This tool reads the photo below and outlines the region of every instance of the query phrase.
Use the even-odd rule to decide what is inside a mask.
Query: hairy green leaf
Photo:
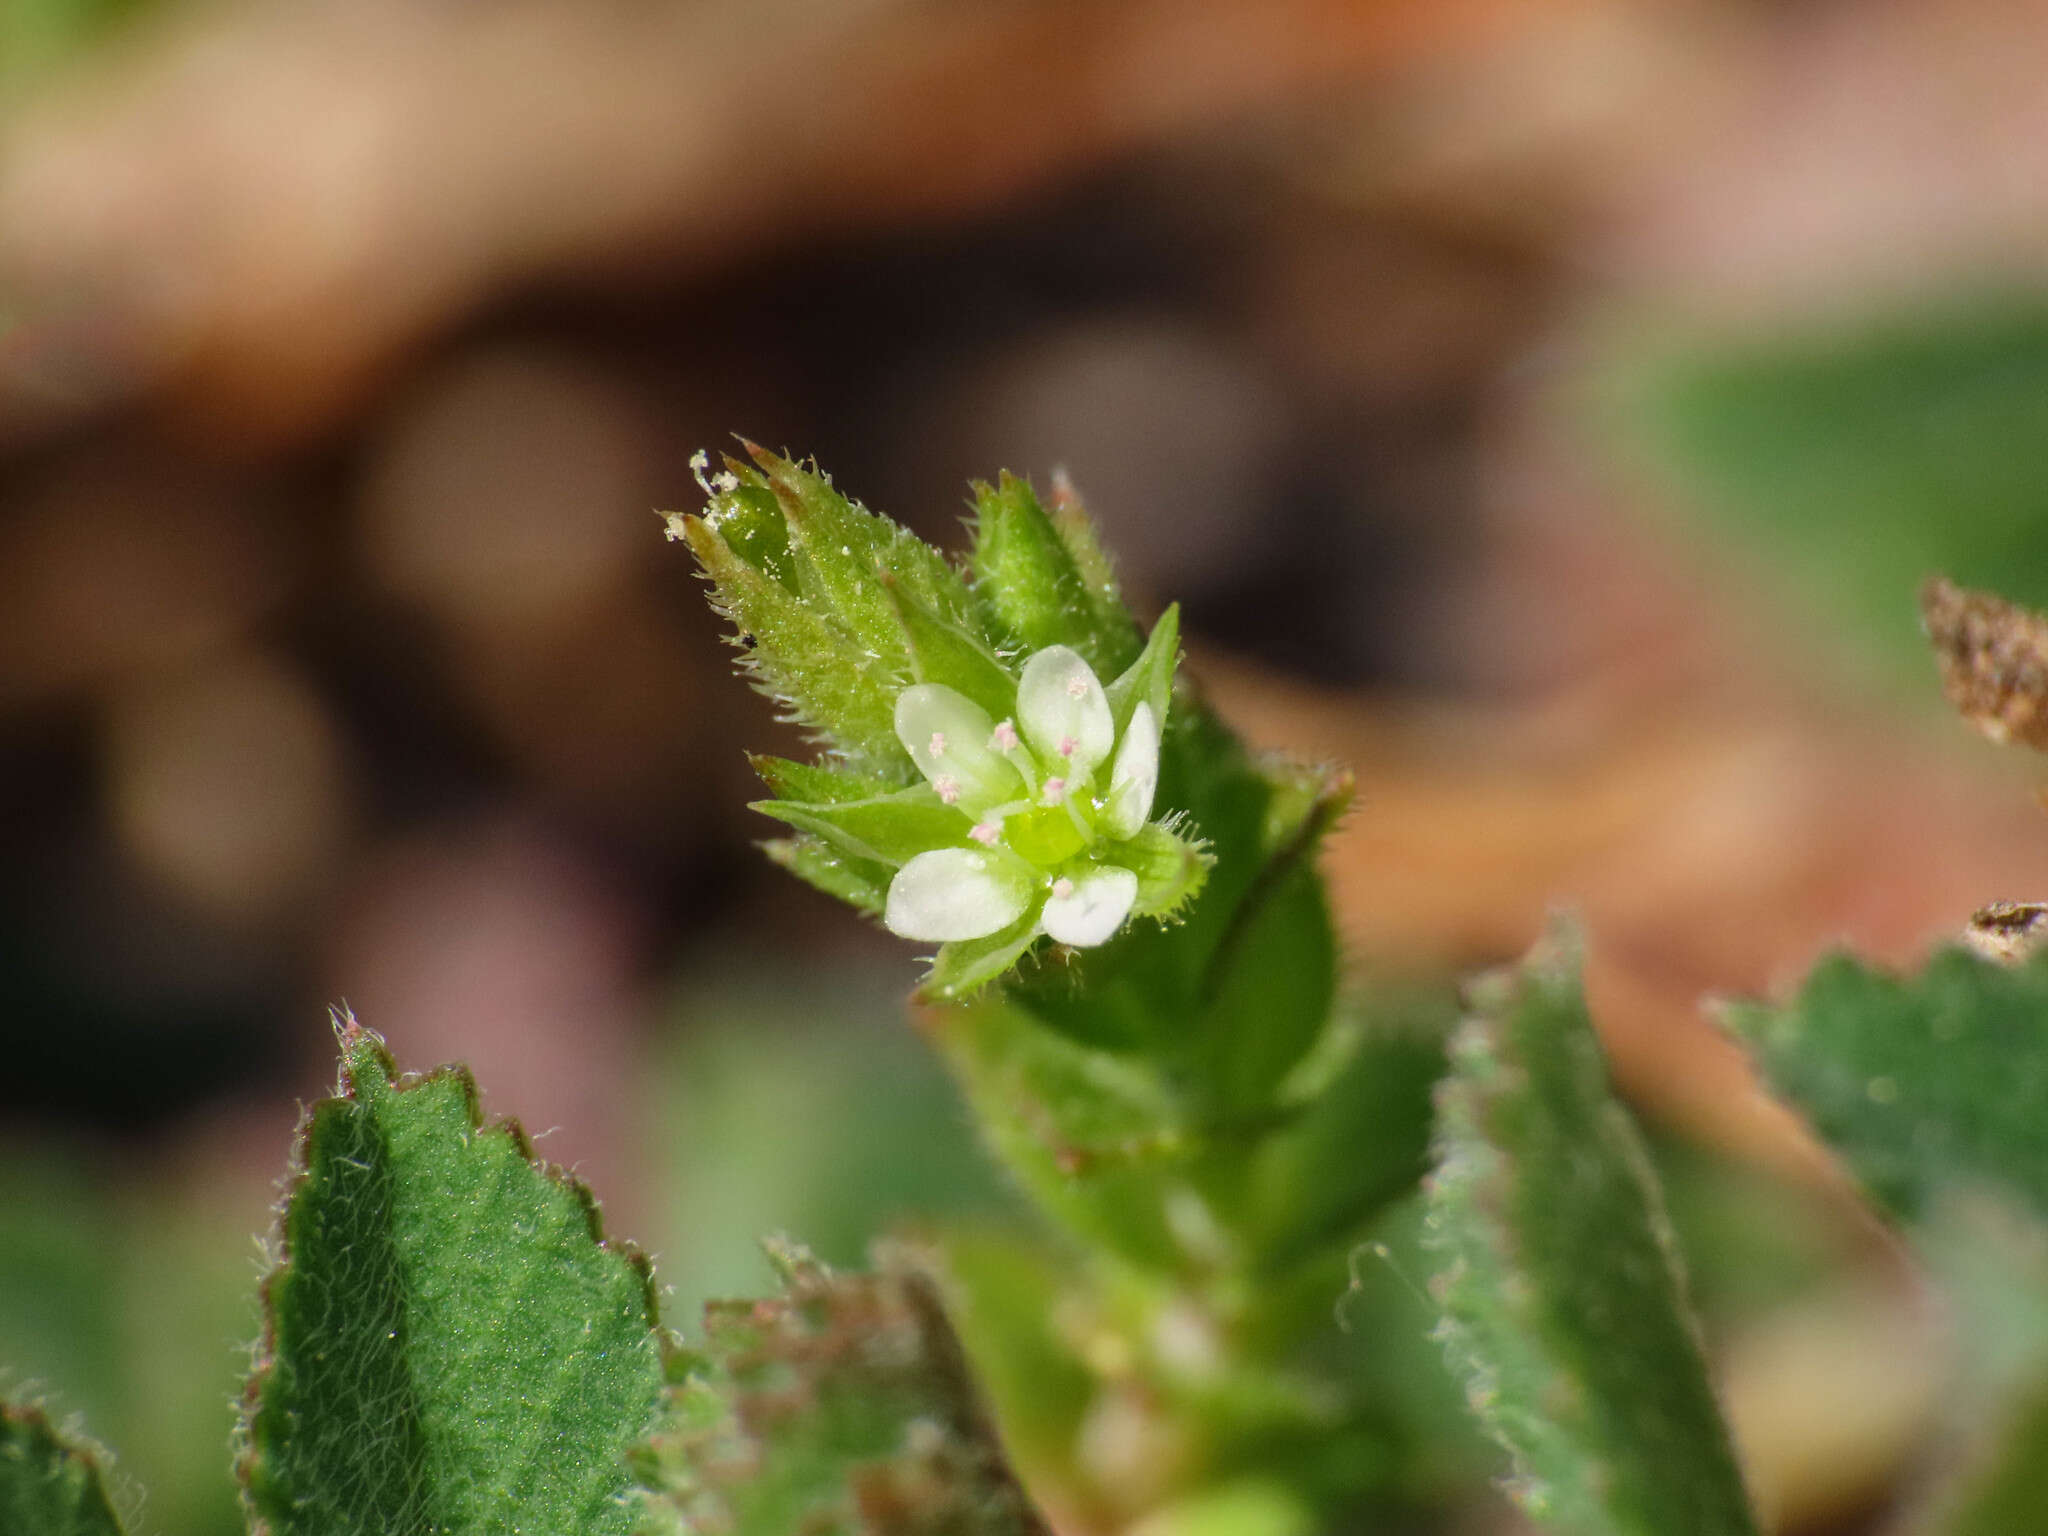
[[[908,1255],[885,1249],[878,1273],[839,1276],[793,1245],[773,1244],[769,1250],[784,1280],[784,1293],[773,1300],[714,1302],[706,1308],[703,1357],[670,1394],[670,1423],[647,1443],[642,1473],[674,1528],[705,1536],[1040,1536],[1044,1528],[1006,1463],[932,1281]]]
[[[2011,1192],[2041,1215],[2048,1215],[2048,1012],[2048,954],[2016,967],[2000,966],[1958,949],[1938,953],[1917,977],[1901,978],[1876,971],[1843,954],[1824,959],[1785,1007],[1745,1003],[1726,1010],[1728,1023],[1750,1043],[1772,1088],[1802,1111],[1877,1200],[1899,1216],[1916,1216],[1944,1185],[1980,1181]]]
[[[713,604],[750,643],[744,664],[759,689],[786,709],[790,718],[867,767],[901,766],[899,777],[907,780],[911,770],[893,731],[895,698],[906,682],[902,655],[871,651],[854,642],[832,614],[792,591],[736,553],[709,518],[683,517],[671,524],[690,547],[713,586]]]
[[[400,1081],[381,1041],[349,1020],[342,1029],[343,1091],[313,1108],[305,1127],[298,1174],[283,1213],[283,1260],[266,1284],[266,1328],[245,1404],[243,1474],[256,1527],[275,1536],[403,1536],[522,1531],[625,1536],[635,1525],[625,1454],[653,1425],[663,1384],[664,1354],[647,1263],[635,1252],[604,1242],[594,1202],[581,1186],[535,1163],[525,1135],[511,1121],[483,1127],[473,1083],[460,1068]]]
[[[1435,1287],[1444,1311],[1441,1335],[1473,1409],[1516,1460],[1511,1490],[1529,1514],[1575,1536],[1754,1536],[1755,1525],[1703,1362],[1654,1172],[1627,1112],[1610,1095],[1603,1057],[1585,1010],[1570,944],[1554,938],[1519,967],[1476,988],[1476,1010],[1453,1042],[1451,1072],[1439,1090],[1438,1165],[1428,1184],[1429,1240],[1444,1265]]]
[[[123,1528],[107,1492],[100,1464],[101,1451],[58,1434],[40,1409],[0,1402],[0,1531],[10,1536],[118,1536]]]
[[[901,526],[845,497],[817,470],[750,443],[745,445],[780,503],[788,525],[791,545],[807,557],[819,599],[871,648],[886,653],[904,645],[880,577],[896,581],[927,610],[949,622],[967,624],[974,608],[963,579],[938,551]]]

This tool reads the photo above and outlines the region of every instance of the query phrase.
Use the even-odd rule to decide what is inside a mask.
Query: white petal
[[[1031,878],[999,854],[961,848],[946,848],[919,854],[902,866],[890,883],[884,917],[885,927],[901,937],[930,943],[982,938],[1009,925],[1022,915],[1030,901]]]
[[[985,808],[1019,796],[1023,784],[1015,768],[988,746],[995,726],[985,710],[961,693],[942,684],[919,684],[906,689],[898,696],[893,717],[897,736],[917,767],[949,803],[956,803],[969,815],[979,815]]]
[[[1135,873],[1119,866],[1104,866],[1091,871],[1074,881],[1069,894],[1048,896],[1040,919],[1047,933],[1058,942],[1077,947],[1091,947],[1107,941],[1123,926],[1135,902],[1138,884]]]
[[[1103,826],[1110,837],[1122,840],[1134,836],[1149,818],[1159,776],[1159,728],[1151,704],[1142,701],[1135,706],[1115,758]]]
[[[1084,778],[1109,754],[1115,739],[1114,722],[1104,690],[1087,661],[1069,647],[1053,646],[1035,653],[1023,666],[1018,687],[1018,725],[1042,764],[1051,772],[1072,779]]]

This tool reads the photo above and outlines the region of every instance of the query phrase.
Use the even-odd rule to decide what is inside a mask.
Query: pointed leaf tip
[[[1515,1457],[1518,1475],[1511,1487],[1530,1516],[1578,1536],[1752,1536],[1756,1528],[1728,1434],[1713,1397],[1655,1174],[1627,1113],[1610,1095],[1603,1058],[1578,989],[1574,934],[1558,926],[1524,964],[1473,993],[1474,1013],[1454,1041],[1451,1072],[1438,1090],[1438,1164],[1426,1187],[1428,1239],[1446,1264],[1437,1288],[1445,1312],[1440,1334],[1477,1415]]]
[[[648,1266],[631,1248],[602,1242],[594,1202],[579,1184],[533,1163],[525,1135],[511,1122],[483,1127],[469,1076],[455,1069],[399,1081],[381,1041],[356,1025],[343,1052],[347,1093],[316,1105],[303,1132],[299,1172],[283,1213],[282,1262],[265,1283],[265,1333],[244,1403],[242,1472],[249,1511],[268,1536],[376,1536],[407,1529],[532,1529],[629,1536],[634,1522],[624,1456],[652,1426],[666,1367]],[[531,1448],[544,1439],[552,1453],[536,1460]]]

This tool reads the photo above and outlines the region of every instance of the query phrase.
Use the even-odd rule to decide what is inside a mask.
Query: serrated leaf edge
[[[478,1135],[505,1135],[521,1159],[537,1173],[570,1193],[583,1213],[594,1245],[621,1259],[638,1278],[648,1326],[655,1339],[665,1376],[688,1354],[679,1338],[660,1321],[658,1286],[650,1257],[631,1240],[606,1236],[600,1204],[587,1184],[568,1170],[536,1155],[531,1137],[516,1116],[502,1116],[486,1122],[475,1078],[465,1064],[447,1063],[426,1072],[401,1072],[383,1036],[363,1026],[345,1005],[329,1015],[342,1059],[335,1094],[301,1107],[287,1171],[279,1183],[279,1199],[273,1204],[274,1227],[264,1246],[268,1265],[258,1288],[263,1330],[251,1347],[251,1369],[241,1397],[231,1447],[233,1468],[251,1536],[271,1536],[272,1527],[254,1506],[251,1493],[256,1457],[251,1425],[277,1360],[276,1315],[271,1293],[292,1266],[287,1223],[290,1205],[309,1177],[310,1145],[317,1110],[326,1102],[357,1099],[350,1054],[365,1047],[374,1052],[394,1096],[450,1080],[460,1089],[470,1130]],[[634,1498],[640,1496],[636,1480],[627,1479]],[[651,1417],[640,1438],[659,1420]]]

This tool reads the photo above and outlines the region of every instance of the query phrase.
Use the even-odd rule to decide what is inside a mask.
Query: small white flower
[[[897,872],[888,889],[884,924],[899,936],[925,942],[943,942],[984,937],[1014,923],[1031,904],[1032,880],[1020,861],[994,853],[946,847],[915,856]]]
[[[1024,785],[1015,767],[983,745],[994,732],[986,711],[955,690],[940,684],[920,684],[905,689],[898,697],[894,713],[895,732],[914,763],[949,805],[957,803],[972,816],[1022,795]],[[952,785],[950,797],[942,780]]]
[[[1041,759],[1063,760],[1074,777],[1085,777],[1111,753],[1116,729],[1102,685],[1084,658],[1068,647],[1054,646],[1037,652],[1026,661],[1019,679],[1017,721],[1023,737]]]
[[[1115,846],[1137,835],[1150,819],[1158,781],[1162,723],[1152,701],[1138,700],[1119,734],[1106,691],[1086,660],[1067,646],[1053,646],[1031,655],[1020,670],[1015,718],[994,723],[979,705],[945,684],[916,684],[899,694],[895,712],[896,735],[941,802],[970,816],[961,845],[917,854],[902,865],[890,883],[883,920],[894,933],[920,941],[955,942],[993,937],[1031,918],[1030,932],[1046,934],[1063,945],[1092,948],[1113,938],[1129,919],[1140,889],[1137,873],[1115,862]]]
[[[1041,921],[1047,933],[1059,943],[1080,947],[1100,945],[1122,928],[1135,902],[1139,883],[1135,872],[1117,865],[1104,865],[1085,874],[1077,881],[1058,881],[1044,904]]]
[[[1158,781],[1160,732],[1150,703],[1140,702],[1135,707],[1112,766],[1110,789],[1104,812],[1104,826],[1116,838],[1134,837],[1150,817]]]

